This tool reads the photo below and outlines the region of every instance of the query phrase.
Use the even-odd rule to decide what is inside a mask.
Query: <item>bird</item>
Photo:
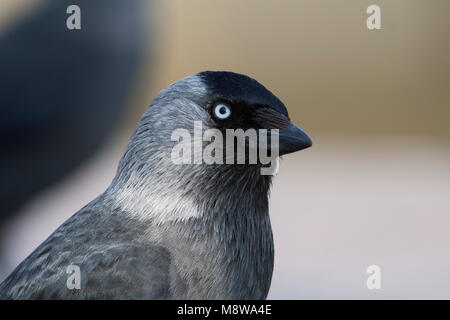
[[[66,221],[20,264],[0,285],[0,299],[239,299],[266,299],[271,283],[274,261],[274,246],[268,206],[268,198],[273,175],[261,175],[262,164],[193,163],[175,164],[171,156],[175,143],[171,137],[173,131],[181,128],[193,132],[193,122],[200,121],[204,128],[223,132],[230,129],[278,129],[278,152],[280,156],[310,147],[312,142],[308,134],[291,121],[285,105],[264,86],[249,76],[229,71],[204,71],[176,81],[158,93],[142,116],[119,163],[116,175],[107,189]],[[79,267],[79,288],[70,287],[68,269],[71,265]]]

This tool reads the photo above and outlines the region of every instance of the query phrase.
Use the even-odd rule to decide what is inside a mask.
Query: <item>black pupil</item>
[[[223,115],[224,114],[226,113],[226,107],[223,106],[219,108],[219,113]]]

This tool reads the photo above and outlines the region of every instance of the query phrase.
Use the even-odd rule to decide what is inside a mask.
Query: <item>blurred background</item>
[[[0,4],[0,129],[2,144],[0,152],[0,281],[66,219],[99,194],[111,183],[119,160],[139,118],[155,95],[168,84],[203,70],[227,70],[249,75],[265,85],[285,103],[292,119],[310,134],[314,143],[313,148],[285,156],[271,193],[271,212],[276,252],[274,273],[269,299],[389,299],[450,299],[450,21],[450,1],[397,0],[299,1],[138,0],[89,1],[3,0]],[[65,7],[78,3],[82,13],[82,30],[67,31]],[[372,3],[381,7],[381,30],[368,30],[366,9]],[[381,267],[381,290],[368,290],[366,268],[374,264]]]

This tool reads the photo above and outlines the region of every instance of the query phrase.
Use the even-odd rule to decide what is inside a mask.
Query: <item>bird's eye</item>
[[[228,118],[231,114],[231,108],[227,105],[222,103],[215,105],[213,112],[215,117],[222,120]]]

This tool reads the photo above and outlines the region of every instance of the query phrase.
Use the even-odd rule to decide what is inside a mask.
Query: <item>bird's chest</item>
[[[270,285],[273,267],[273,243],[270,225],[253,225],[245,223],[235,229],[216,226],[192,237],[183,236],[183,232],[178,232],[176,241],[172,242],[170,250],[172,258],[170,269],[171,289],[173,298],[182,299],[264,299],[267,295]]]

